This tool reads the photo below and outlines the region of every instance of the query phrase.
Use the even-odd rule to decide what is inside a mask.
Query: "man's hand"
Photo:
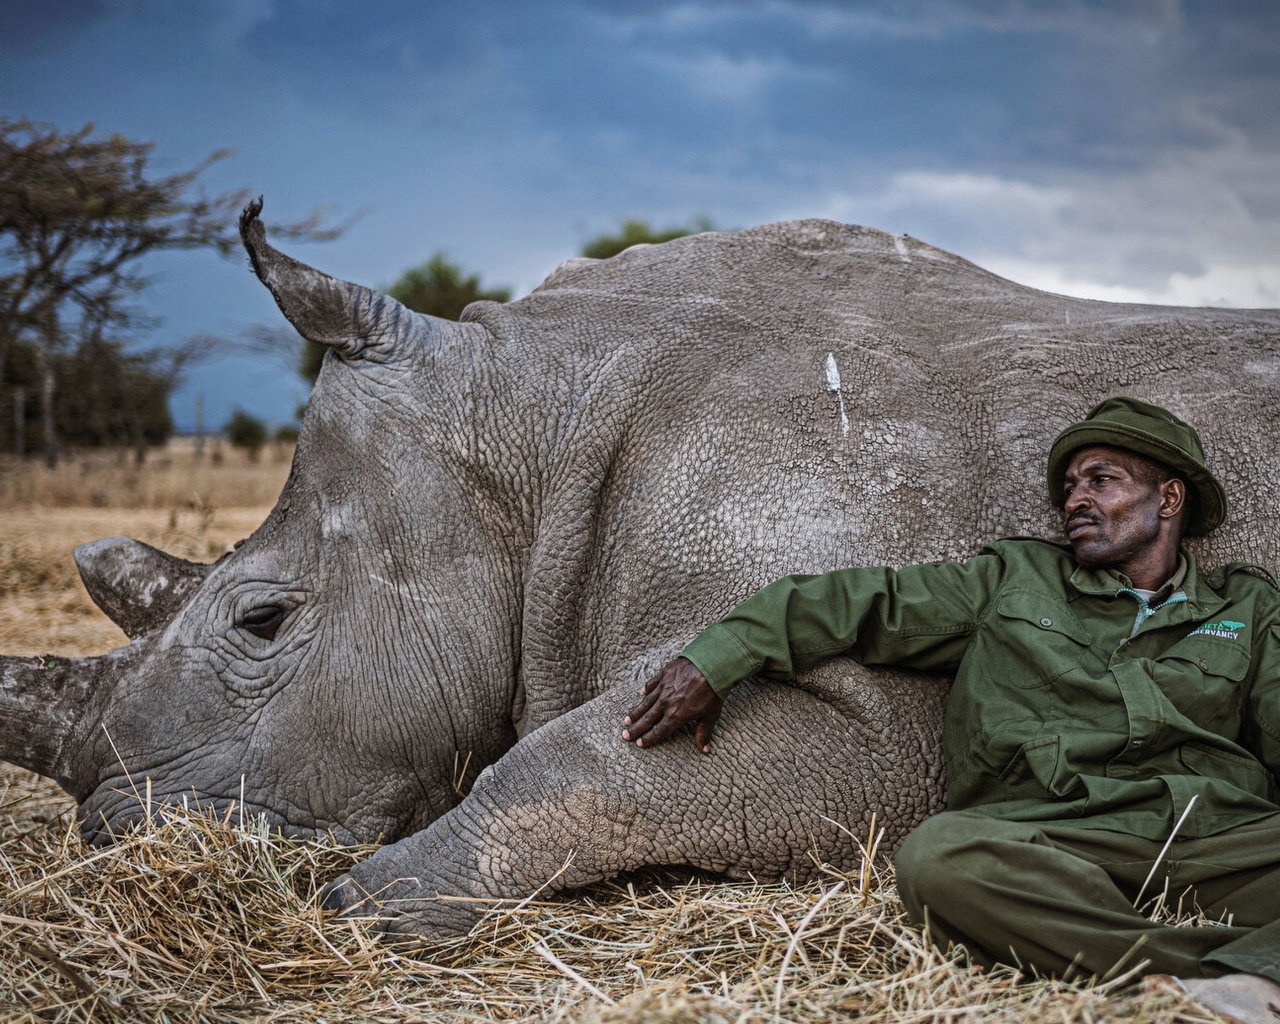
[[[643,698],[624,719],[623,740],[634,741],[638,747],[648,747],[661,742],[686,724],[696,720],[695,742],[703,753],[709,753],[712,734],[724,703],[697,668],[685,658],[676,658],[665,665],[642,689]]]

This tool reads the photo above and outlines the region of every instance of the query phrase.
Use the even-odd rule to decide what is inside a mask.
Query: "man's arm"
[[[710,625],[644,686],[642,699],[625,718],[623,738],[645,747],[658,743],[689,722],[699,722],[695,739],[700,750],[709,753],[710,739],[724,699],[736,683],[752,675],[782,682],[834,655],[847,654],[867,665],[890,665],[929,670],[954,670],[1001,574],[1004,562],[992,551],[965,562],[910,566],[898,571],[881,567],[855,567],[817,576],[786,576],[746,599],[724,618]]]

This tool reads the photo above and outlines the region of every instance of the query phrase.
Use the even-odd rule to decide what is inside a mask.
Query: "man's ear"
[[[1172,518],[1177,516],[1186,508],[1187,502],[1186,484],[1180,478],[1171,478],[1160,484],[1161,506],[1158,514],[1163,518]]]

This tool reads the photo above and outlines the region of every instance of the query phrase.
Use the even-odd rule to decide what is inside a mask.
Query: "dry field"
[[[882,860],[864,857],[863,871],[803,887],[746,885],[653,873],[598,887],[573,899],[494,906],[470,937],[442,945],[393,948],[371,939],[361,924],[328,919],[314,908],[315,889],[367,850],[279,839],[252,820],[211,820],[178,813],[108,850],[89,850],[76,838],[70,802],[53,784],[0,764],[0,1022],[99,1021],[576,1021],[624,1024],[868,1020],[900,1022],[1125,1020],[1146,1024],[1213,1021],[1214,1017],[1173,992],[1131,986],[1123,975],[1097,987],[1046,981],[1020,985],[1007,975],[973,972],[928,949],[905,922]],[[69,553],[76,544],[108,535],[130,535],[186,557],[210,561],[263,520],[287,474],[287,453],[268,451],[252,466],[236,453],[195,461],[189,448],[175,447],[138,466],[113,455],[88,457],[54,471],[0,464],[0,650],[10,654],[93,654],[121,645],[125,638],[83,595]]]

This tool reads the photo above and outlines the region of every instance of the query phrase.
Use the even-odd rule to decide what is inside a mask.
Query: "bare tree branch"
[[[34,345],[46,370],[46,388],[52,387],[52,356],[91,340],[99,344],[145,324],[135,300],[149,282],[141,268],[142,257],[163,250],[210,249],[226,257],[239,257],[237,213],[252,195],[246,188],[208,197],[199,186],[200,175],[232,152],[219,149],[191,169],[157,177],[147,167],[154,145],[117,135],[95,136],[92,124],[72,133],[32,121],[0,119],[0,381],[4,380],[8,352],[15,343]],[[319,240],[335,238],[351,221],[333,226],[327,212],[318,209],[299,221],[272,227],[278,236]],[[178,354],[171,370],[190,361]],[[100,352],[124,353],[119,343]]]

